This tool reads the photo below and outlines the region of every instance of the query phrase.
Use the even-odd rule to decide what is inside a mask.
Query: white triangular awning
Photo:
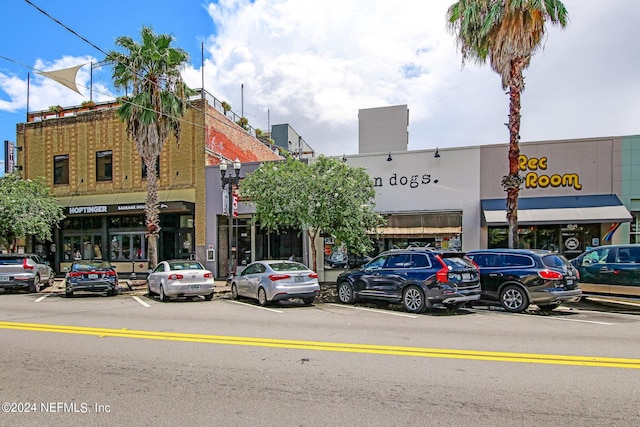
[[[78,71],[82,67],[87,64],[80,65],[64,69],[51,71],[43,71],[38,73],[53,80],[59,83],[81,95],[82,95],[77,86],[75,82]]]

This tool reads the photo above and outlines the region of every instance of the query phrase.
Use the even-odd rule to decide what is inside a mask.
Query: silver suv
[[[26,289],[30,292],[38,292],[43,288],[53,284],[54,277],[54,273],[48,262],[43,260],[41,257],[35,254],[21,254],[11,253],[9,254],[0,254],[0,289]]]

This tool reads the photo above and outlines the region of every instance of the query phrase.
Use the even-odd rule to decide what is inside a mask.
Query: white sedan
[[[147,278],[148,297],[153,297],[155,294],[159,296],[160,301],[167,302],[170,297],[185,297],[204,296],[205,301],[209,301],[213,298],[214,292],[214,278],[212,272],[204,268],[202,264],[197,261],[187,260],[169,260],[160,262]]]
[[[315,298],[320,292],[320,288],[317,274],[304,265],[293,261],[271,260],[255,261],[245,268],[241,273],[234,276],[231,285],[232,298],[236,299],[240,296],[256,299],[260,305],[264,306],[273,301],[287,300],[293,298],[299,298],[307,305],[312,304]]]

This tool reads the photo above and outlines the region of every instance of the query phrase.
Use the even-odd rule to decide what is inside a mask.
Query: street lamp
[[[233,202],[233,185],[238,186],[240,179],[241,162],[236,158],[232,165],[235,173],[232,177],[231,173],[227,176],[227,170],[229,165],[224,159],[220,164],[221,180],[223,192],[226,185],[227,186],[228,196],[228,253],[228,276],[229,278],[233,270],[232,240]]]

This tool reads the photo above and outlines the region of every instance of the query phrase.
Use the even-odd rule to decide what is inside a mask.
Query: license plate
[[[190,289],[200,289],[200,285],[190,285]]]
[[[304,277],[300,276],[295,276],[294,279],[295,282],[302,282],[304,281]]]
[[[2,276],[1,278],[0,276],[0,282],[6,282],[10,281],[10,277],[6,276]]]
[[[573,285],[574,281],[573,283],[573,280],[566,280],[567,285]]]
[[[465,281],[471,280],[471,273],[463,273],[462,276],[463,280],[467,280]]]
[[[97,274],[88,274],[88,279],[96,279],[100,276]]]

